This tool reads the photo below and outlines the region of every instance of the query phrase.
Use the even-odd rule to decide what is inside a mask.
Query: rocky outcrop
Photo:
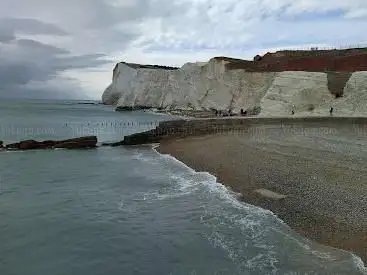
[[[166,111],[178,110],[210,112],[214,115],[217,111],[239,113],[241,109],[246,110],[248,115],[273,116],[281,116],[293,114],[297,116],[328,115],[331,106],[335,107],[334,116],[356,116],[367,115],[367,99],[364,95],[367,87],[367,49],[351,49],[350,50],[312,51],[283,51],[256,57],[252,61],[223,57],[215,57],[205,63],[187,63],[180,68],[168,67],[153,65],[142,65],[122,62],[115,66],[112,82],[102,95],[103,104],[115,105],[117,110],[132,110],[154,108]]]
[[[254,62],[258,62],[262,60],[262,57],[260,55],[256,55],[254,58]]]
[[[47,149],[63,148],[68,149],[80,149],[95,148],[97,145],[97,136],[85,136],[87,137],[82,137],[59,141],[49,140],[44,141],[28,140],[21,141],[16,143],[8,144],[5,147],[6,150],[24,150]]]
[[[83,137],[65,140],[57,142],[54,146],[54,148],[76,149],[94,148],[97,147],[97,137],[95,136],[86,136],[88,137]]]

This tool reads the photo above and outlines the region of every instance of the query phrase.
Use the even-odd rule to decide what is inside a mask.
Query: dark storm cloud
[[[58,26],[35,19],[21,18],[0,18],[0,97],[29,97],[64,98],[66,95],[74,97],[81,94],[80,91],[75,93],[68,93],[67,90],[81,90],[77,82],[59,75],[66,71],[76,69],[81,69],[98,66],[111,62],[106,59],[106,54],[87,54],[73,55],[69,50],[27,38],[21,38],[22,34],[28,35],[47,35],[51,37],[63,37],[68,36],[68,33]],[[55,81],[68,89],[64,89],[55,84]],[[51,80],[54,85],[49,86]]]
[[[75,79],[67,78],[63,77],[63,78],[54,79],[50,81],[43,81],[41,82],[33,81],[25,85],[15,85],[10,87],[5,90],[0,88],[0,98],[20,98],[43,99],[49,98],[56,99],[66,99],[70,98],[79,99],[88,99],[88,96],[83,90]]]
[[[107,59],[107,55],[115,55],[117,51],[123,53],[132,42],[139,40],[142,36],[141,24],[150,19],[161,18],[172,18],[189,9],[189,5],[168,0],[77,0],[66,0],[62,1],[48,0],[3,0],[0,10],[0,90],[8,89],[14,91],[18,89],[23,90],[35,81],[46,81],[59,78],[61,73],[73,70],[82,71],[113,62]],[[32,89],[32,92],[37,92],[37,89]]]
[[[12,86],[28,84],[27,83],[32,80],[46,80],[48,76],[47,74],[47,70],[44,70],[35,64],[22,62],[18,64],[12,64],[1,62],[0,65],[0,89],[7,89]]]
[[[20,39],[5,47],[9,48],[10,46],[12,55],[0,55],[0,90],[5,90],[10,88],[14,89],[20,85],[25,85],[32,81],[45,81],[50,79],[67,70],[79,68],[87,68],[105,64],[111,62],[105,58],[105,55],[101,54],[91,54],[74,56],[68,51],[54,46],[41,43],[40,42],[28,39]],[[2,49],[1,44],[0,46],[0,52]]]

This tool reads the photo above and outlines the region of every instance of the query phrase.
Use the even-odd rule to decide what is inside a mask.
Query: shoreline
[[[298,134],[293,132],[291,136],[281,137],[285,133],[279,134],[279,140],[284,138],[293,140],[297,144],[288,148],[267,140],[255,141],[260,137],[246,136],[252,140],[247,145],[244,133],[236,134],[223,133],[180,138],[165,139],[153,149],[162,154],[168,154],[197,171],[205,171],[217,177],[218,181],[243,196],[239,200],[271,211],[290,226],[294,231],[307,238],[325,245],[349,251],[360,257],[363,262],[367,263],[367,218],[363,195],[367,196],[367,166],[358,168],[359,161],[356,165],[349,165],[362,156],[351,156],[348,160],[348,155],[323,150],[312,152],[310,156],[318,156],[313,160],[306,160],[310,149],[299,146],[293,136]],[[324,187],[316,180],[308,177],[313,170],[315,177],[326,180]],[[262,136],[266,131],[270,136],[278,129],[263,129]],[[346,175],[354,175],[347,184],[343,184]],[[331,132],[327,138],[332,139],[335,133]],[[332,157],[338,157],[332,163],[328,163]],[[358,160],[364,163],[365,158]],[[357,177],[360,181],[354,184]],[[346,162],[337,162],[344,159]],[[358,131],[355,135],[362,134]],[[266,151],[261,146],[267,147]],[[326,172],[319,168],[325,168]],[[323,136],[318,139],[323,140]]]
[[[283,223],[289,226],[289,230],[295,232],[307,240],[317,245],[325,246],[326,248],[339,250],[347,253],[351,253],[351,255],[357,269],[365,274],[367,271],[367,262],[359,255],[354,252],[355,251],[345,250],[336,246],[331,246],[324,243],[319,242],[314,239],[310,238],[296,230],[275,213],[271,210],[257,205],[251,204],[243,199],[242,193],[239,193],[233,190],[230,185],[218,181],[218,178],[214,175],[207,171],[197,171],[191,166],[170,154],[159,151],[160,145],[159,143],[155,143],[149,145],[151,149],[159,155],[168,156],[170,157],[184,166],[195,171],[195,173],[203,172],[208,174],[216,178],[216,184],[222,185],[225,189],[233,199],[239,202],[255,207],[273,215],[279,220],[279,222]],[[133,147],[138,145],[132,145]]]

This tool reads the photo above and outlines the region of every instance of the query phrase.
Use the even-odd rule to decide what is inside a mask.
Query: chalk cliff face
[[[321,72],[322,68],[316,68],[318,72],[302,71],[281,71],[286,63],[272,62],[272,71],[264,71],[264,67],[271,65],[259,62],[260,66],[254,67],[255,62],[225,58],[214,58],[206,63],[188,63],[180,68],[134,64],[121,62],[117,64],[113,73],[113,81],[103,94],[102,99],[105,104],[114,105],[121,108],[159,108],[167,110],[231,110],[236,113],[242,109],[247,110],[256,108],[260,110],[259,116],[289,116],[294,110],[294,115],[329,115],[330,106],[334,107],[334,115],[345,115],[352,116],[367,115],[367,71],[344,70],[344,72]],[[302,62],[292,59],[294,63],[300,64],[299,68],[302,69]],[[248,62],[251,69],[241,68]],[[346,64],[346,62],[338,63],[332,61],[332,65]],[[279,68],[274,66],[280,63]]]
[[[217,61],[213,59],[206,63],[187,63],[181,68],[171,68],[167,69],[163,68],[135,68],[126,63],[119,63],[114,70],[113,82],[105,91],[102,98],[104,103],[125,107],[149,107],[166,109],[197,110],[208,110],[212,109],[223,110],[227,110],[231,107],[235,112],[242,108],[250,107],[260,103],[260,99],[264,96],[267,89],[271,84],[274,77],[274,73],[247,73],[242,70],[237,70],[227,71],[225,68],[225,61]]]

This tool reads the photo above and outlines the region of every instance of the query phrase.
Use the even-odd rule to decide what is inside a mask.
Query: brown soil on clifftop
[[[259,61],[252,61],[223,57],[216,57],[215,60],[223,60],[227,62],[226,66],[228,70],[240,69],[252,72],[270,72],[293,71],[326,72],[330,71],[347,72],[363,71],[367,70],[367,48],[359,48],[355,49],[333,50],[292,51],[281,51],[273,53],[268,53],[261,57]]]

